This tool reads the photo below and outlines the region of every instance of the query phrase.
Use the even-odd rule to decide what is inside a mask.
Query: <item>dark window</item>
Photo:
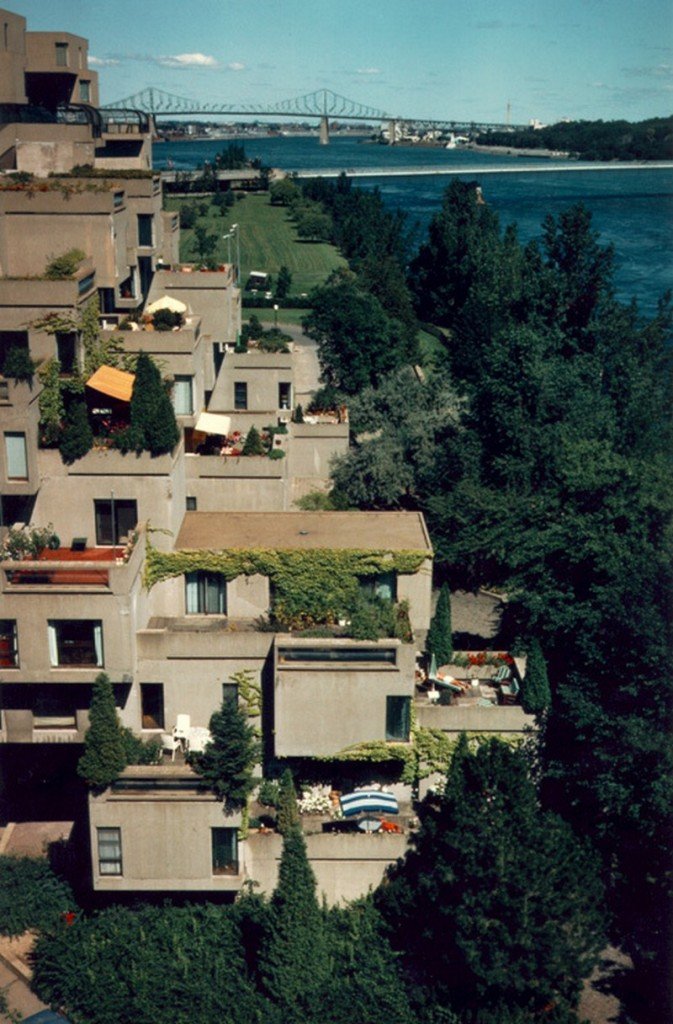
[[[121,831],[120,827],[97,828],[99,872],[102,875],[122,875],[122,862]]]
[[[95,279],[95,271],[81,278],[78,282],[78,295],[81,296],[89,292],[93,287]]]
[[[247,386],[247,382],[234,382],[234,406],[235,410],[247,410],[248,406]]]
[[[0,368],[4,366],[5,359],[11,349],[18,348],[29,352],[28,331],[10,331],[0,330]]]
[[[408,741],[410,730],[410,708],[411,698],[402,696],[387,696],[386,701],[386,740]]]
[[[68,52],[68,44],[63,42],[55,42],[55,59],[57,67],[67,67],[69,63]]]
[[[284,648],[279,648],[279,659],[280,663],[289,662],[368,662],[396,664],[396,654],[395,649],[378,648],[310,647]]]
[[[75,729],[77,725],[75,708],[72,696],[63,698],[64,697],[42,692],[37,695],[33,709],[33,729]]]
[[[291,383],[280,382],[278,388],[279,392],[278,405],[279,409],[289,409],[291,405]]]
[[[100,310],[101,314],[110,314],[115,312],[116,306],[114,288],[99,288],[98,291]]]
[[[74,332],[56,332],[57,357],[60,364],[62,373],[67,374],[71,374],[77,370],[76,359],[76,350],[77,334]]]
[[[140,214],[137,216],[138,236],[138,244],[141,246],[151,247],[153,244],[153,216],[149,214]]]
[[[146,298],[151,286],[154,272],[152,265],[152,258],[147,256],[138,256],[138,268],[140,280],[140,286],[143,297]]]
[[[105,546],[118,544],[122,538],[130,534],[135,528],[138,522],[137,501],[133,499],[117,499],[109,498],[94,501],[96,533],[96,545]]]
[[[48,631],[50,662],[52,666],[60,666],[71,665],[85,667],[103,667],[103,651],[102,622],[94,620],[53,620],[48,623]]]
[[[113,194],[113,205],[115,209],[119,209],[123,207],[125,198],[125,193],[122,191],[118,191]]]
[[[186,496],[186,511],[197,511],[197,498],[194,496]]]
[[[162,683],[140,683],[142,724],[142,729],[164,729],[164,688]]]
[[[212,842],[212,871],[214,875],[234,875],[238,874],[237,830],[233,828],[211,828]]]
[[[223,702],[229,702],[238,704],[238,697],[239,689],[238,684],[229,682],[222,683],[222,696]]]
[[[16,620],[4,619],[0,621],[0,667],[14,667],[18,666],[18,654],[17,631]]]
[[[80,80],[80,98],[81,102],[88,103],[91,97],[90,84],[91,84],[89,80]],[[81,58],[81,52],[80,54],[80,60]]]
[[[380,598],[392,601],[395,601],[397,596],[396,583],[396,574],[393,572],[389,572],[361,578],[360,583],[360,587],[363,595],[369,598]]]
[[[185,574],[185,605],[187,614],[226,614],[226,581],[224,576],[217,573],[202,571]]]

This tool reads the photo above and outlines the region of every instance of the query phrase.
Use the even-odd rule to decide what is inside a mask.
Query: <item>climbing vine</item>
[[[319,624],[333,624],[351,608],[358,596],[360,578],[388,572],[408,575],[417,572],[426,557],[426,552],[347,549],[339,550],[321,548],[304,551],[285,549],[231,549],[220,551],[192,551],[162,552],[148,545],[144,580],[148,589],[166,579],[196,571],[217,572],[230,581],[239,576],[264,575],[271,581],[274,596],[273,613],[277,621],[289,628],[304,628]]]

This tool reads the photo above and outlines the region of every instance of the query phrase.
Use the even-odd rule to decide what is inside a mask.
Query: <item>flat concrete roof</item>
[[[308,550],[316,548],[426,551],[430,558],[433,552],[423,515],[418,512],[199,512],[186,512],[175,546],[177,550],[218,550],[251,548]]]

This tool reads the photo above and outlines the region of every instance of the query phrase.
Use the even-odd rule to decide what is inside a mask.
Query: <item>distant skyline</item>
[[[101,103],[115,102],[151,85],[197,101],[236,104],[276,103],[323,87],[394,115],[504,122],[510,102],[512,123],[525,123],[534,118],[549,124],[563,119],[639,120],[673,113],[673,5],[670,0],[404,0],[258,0],[246,5],[228,0],[80,0],[9,0],[4,7],[27,18],[29,31],[64,30],[89,38],[90,65],[100,73]]]

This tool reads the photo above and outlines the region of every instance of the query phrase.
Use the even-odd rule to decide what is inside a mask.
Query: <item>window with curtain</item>
[[[226,614],[226,579],[221,574],[204,571],[198,571],[185,574],[185,605],[187,614]]]
[[[122,865],[121,827],[98,827],[97,831],[99,874],[104,875],[117,875],[121,876],[123,872]]]
[[[103,667],[103,649],[102,622],[94,620],[53,620],[48,623],[48,636],[50,660],[51,665],[55,667],[74,665],[82,667]]]
[[[395,601],[397,596],[397,585],[396,574],[393,571],[360,578],[360,587],[364,596],[370,598],[378,598]]]
[[[191,415],[193,412],[193,378],[190,376],[178,376],[174,377],[173,391],[172,391],[174,410],[177,415]]]
[[[21,432],[6,432],[5,437],[6,471],[8,479],[18,479],[25,480],[28,476],[26,442],[25,433]]]

